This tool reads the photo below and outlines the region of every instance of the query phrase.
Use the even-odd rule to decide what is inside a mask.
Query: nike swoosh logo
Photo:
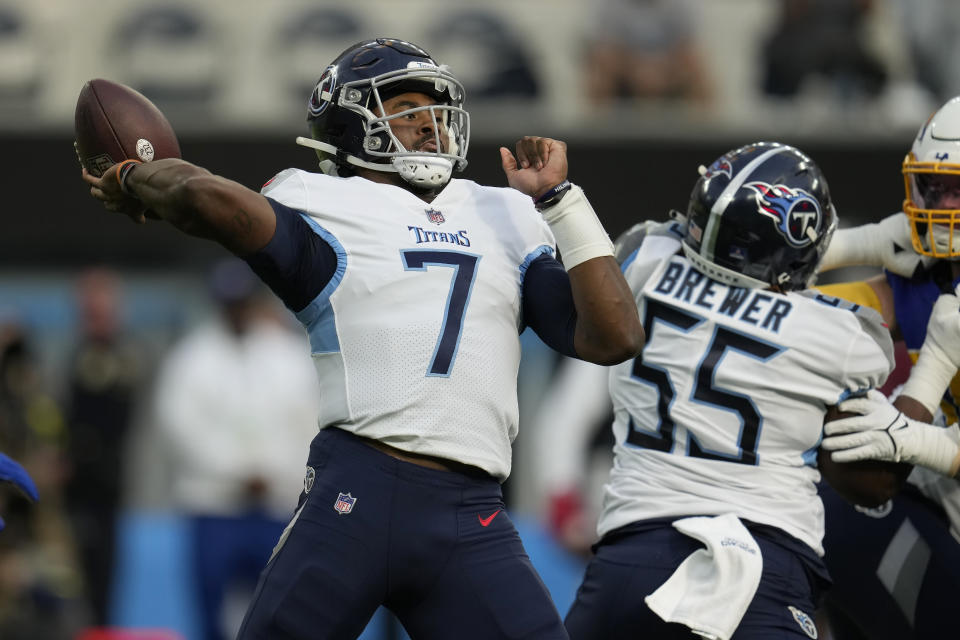
[[[500,512],[501,510],[499,509],[486,518],[482,518],[478,513],[478,519],[482,527],[487,527]]]

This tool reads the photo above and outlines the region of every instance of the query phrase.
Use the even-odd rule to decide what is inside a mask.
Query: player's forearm
[[[893,405],[908,417],[922,422],[929,423],[933,421],[933,415],[920,401],[902,393],[893,401]]]
[[[923,261],[922,256],[913,251],[910,226],[904,213],[896,213],[885,218],[879,222],[836,231],[819,266],[820,271],[849,266],[879,266],[905,277],[910,277],[921,268]]]
[[[124,184],[127,191],[142,202],[147,209],[187,234],[216,241],[235,253],[242,255],[253,252],[263,247],[272,236],[275,225],[275,216],[265,198],[237,183],[215,175],[204,169],[181,160],[170,159],[139,165],[130,173]]]
[[[577,317],[574,345],[579,358],[598,364],[610,365],[625,361],[638,355],[644,345],[645,337],[632,293],[624,279],[617,263],[612,256],[602,256],[585,261],[570,269],[569,274]]]

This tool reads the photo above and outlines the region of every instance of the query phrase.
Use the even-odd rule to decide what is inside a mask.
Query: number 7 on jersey
[[[448,377],[452,369],[462,333],[464,317],[474,283],[479,256],[455,251],[431,250],[402,250],[401,255],[405,270],[412,271],[426,271],[428,267],[447,267],[453,269],[453,276],[449,293],[447,299],[440,334],[426,376]]]

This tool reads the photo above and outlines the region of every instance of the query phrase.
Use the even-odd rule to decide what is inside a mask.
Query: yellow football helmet
[[[910,151],[904,159],[902,167],[906,196],[902,208],[909,219],[914,249],[920,254],[937,258],[960,258],[960,209],[933,209],[942,193],[942,181],[935,180],[937,176],[960,176],[960,95],[953,98],[937,110],[920,129]]]

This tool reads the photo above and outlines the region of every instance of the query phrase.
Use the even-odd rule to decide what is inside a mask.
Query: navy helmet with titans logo
[[[707,168],[701,167],[701,175],[692,192],[687,211],[687,225],[683,240],[683,252],[698,270],[715,279],[734,286],[757,288],[775,287],[783,291],[803,289],[811,285],[818,266],[837,225],[837,219],[826,180],[816,163],[794,147],[772,142],[758,142],[727,152]]]
[[[354,167],[397,173],[410,184],[426,189],[441,187],[448,182],[454,169],[459,171],[465,169],[469,135],[469,116],[463,108],[464,88],[446,66],[438,64],[426,51],[414,44],[397,39],[379,38],[353,45],[337,57],[325,70],[316,84],[308,104],[308,123],[312,138],[298,138],[298,143],[318,150],[322,172],[334,175],[350,175]],[[390,122],[425,110],[432,119],[436,138],[436,151],[407,150],[391,131]],[[435,99],[437,104],[408,109],[397,113],[385,115],[383,101],[404,92],[421,92]]]

